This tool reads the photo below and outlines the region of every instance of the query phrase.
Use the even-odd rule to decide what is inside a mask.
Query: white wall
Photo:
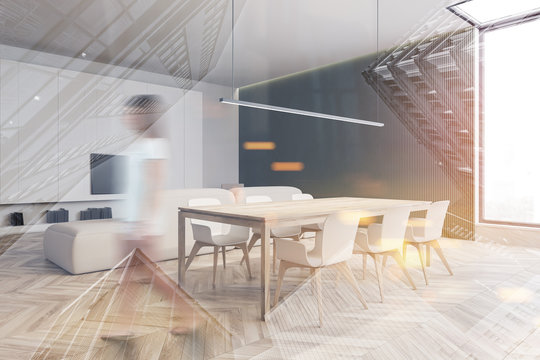
[[[223,183],[236,183],[238,179],[238,108],[220,104],[217,99],[230,93],[230,88],[199,82],[193,90],[187,91],[170,86],[175,83],[165,76],[135,71],[137,80],[126,79],[17,61],[18,52],[10,48],[10,59],[0,59],[0,213],[2,225],[7,225],[7,213],[14,211],[27,212],[26,221],[43,222],[44,211],[50,208],[66,207],[70,209],[70,220],[78,220],[78,210],[96,206],[118,205],[122,195],[90,195],[89,153],[118,154],[137,139],[121,124],[122,103],[131,95],[145,93],[162,95],[171,107],[158,124],[170,140],[171,154],[169,174],[169,188],[214,186],[218,187]],[[122,74],[119,70],[110,71],[111,66],[94,64],[85,68],[104,74]],[[34,58],[50,63],[60,56],[38,53]],[[6,55],[5,47],[1,48],[0,54]],[[121,207],[114,214],[121,217]],[[142,79],[154,80],[154,82],[140,81]]]
[[[123,105],[130,96],[148,93],[161,95],[170,109],[154,126],[162,127],[172,145],[170,187],[202,187],[202,94],[194,91],[185,92],[181,89],[136,81],[116,78],[6,60],[0,60],[0,90],[2,97],[0,108],[1,129],[0,148],[0,202],[5,203],[23,203],[100,200],[122,198],[115,195],[90,195],[90,175],[89,158],[91,153],[119,154],[138,138],[122,124]]]
[[[202,94],[203,140],[203,176],[202,183],[204,187],[221,187],[222,184],[236,184],[239,180],[239,136],[238,107],[233,105],[223,104],[219,102],[219,98],[231,98],[231,88],[229,87],[200,82],[194,88],[198,93]]]
[[[190,91],[178,89],[172,76],[113,66],[29,50],[0,45],[0,226],[8,224],[7,215],[14,211],[23,211],[26,222],[41,223],[46,210],[64,207],[70,209],[70,220],[78,220],[78,211],[90,207],[112,206],[115,217],[122,216],[120,195],[90,195],[89,154],[93,152],[108,153],[119,153],[134,141],[135,137],[129,135],[120,122],[121,105],[129,95],[144,93],[160,94],[172,108],[159,122],[170,141],[171,154],[168,187],[173,188],[220,186],[224,183],[238,183],[238,109],[233,106],[220,104],[217,99],[229,96],[231,89],[227,87],[200,82]]]

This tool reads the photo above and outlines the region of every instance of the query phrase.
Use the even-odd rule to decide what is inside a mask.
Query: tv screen
[[[121,194],[126,192],[126,172],[127,160],[126,156],[92,153],[90,156],[91,194]]]

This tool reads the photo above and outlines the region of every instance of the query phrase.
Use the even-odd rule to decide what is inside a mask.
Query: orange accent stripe
[[[273,142],[244,142],[243,146],[245,150],[273,150],[276,148],[276,144]]]
[[[271,169],[274,171],[302,171],[304,168],[304,163],[300,162],[273,162],[271,165]]]

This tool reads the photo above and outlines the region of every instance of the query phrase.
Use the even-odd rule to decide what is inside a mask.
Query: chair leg
[[[451,275],[453,275],[453,273],[443,253],[439,243],[438,240],[435,240],[431,241],[431,244],[434,249],[443,263],[450,274]]]
[[[219,248],[218,246],[214,246],[214,250],[213,265],[213,288],[215,288],[216,276],[217,265],[219,252]]]
[[[364,281],[366,277],[367,263],[367,254],[363,253],[362,255],[363,259],[363,269],[362,278]]]
[[[222,249],[223,265],[224,270],[226,267],[226,247],[224,246],[223,245]]]
[[[278,302],[282,284],[285,272],[290,267],[288,262],[284,261],[280,261],[278,273],[278,278],[275,292],[274,301],[274,307]]]
[[[335,265],[338,270],[340,274],[341,273],[347,281],[352,286],[358,297],[362,303],[365,309],[368,309],[367,303],[363,297],[357,282],[350,267],[347,262],[343,262]]]
[[[322,294],[321,287],[322,289],[321,278],[321,270],[320,268],[316,268],[314,274],[314,278],[316,290],[316,294],[318,306],[319,324],[320,327],[322,327],[322,316],[323,318],[322,311]]]
[[[273,258],[272,273],[275,274],[276,270],[277,255],[276,246],[276,242],[274,238],[272,242],[273,246]]]
[[[384,271],[384,269],[386,266],[388,255],[386,254],[383,255],[382,266],[382,271]]]
[[[252,274],[250,268],[249,255],[246,242],[242,244],[238,245],[238,247],[240,247],[243,252],[245,259],[247,269],[249,277],[249,279],[252,279]]]
[[[256,233],[253,233],[248,245],[248,252],[251,251],[252,248],[255,244],[260,238],[261,237],[260,234]]]
[[[405,262],[406,260],[407,246],[409,245],[407,241],[404,241],[402,248],[402,257]]]
[[[391,252],[391,255],[395,260],[398,264],[402,270],[402,271],[408,280],[413,289],[416,290],[416,287],[406,267],[402,257],[399,252],[398,250]]]
[[[247,249],[249,253],[256,242],[260,237],[260,234],[254,233],[251,238],[250,240]],[[240,264],[241,266],[245,260],[245,256],[244,256],[241,261]]]
[[[424,263],[421,246],[420,244],[414,244],[415,248],[417,249],[420,261],[422,268],[423,273],[425,280],[426,285],[429,285],[428,279]]]
[[[311,283],[311,293],[314,297],[316,294],[316,285],[314,280],[312,280]],[[315,268],[309,268],[310,274],[311,279],[313,279],[315,274]]]
[[[426,255],[426,266],[429,267],[430,267],[430,260],[431,256],[430,245],[429,243],[426,243],[425,247]]]
[[[379,262],[379,255],[375,254],[371,254],[372,257],[374,261],[375,265],[376,272],[378,283],[381,298],[381,302],[385,301],[384,300],[383,291],[383,279],[381,270]]]
[[[196,241],[193,247],[186,263],[186,270],[188,269],[192,262],[194,258],[202,246],[202,244],[201,243]]]

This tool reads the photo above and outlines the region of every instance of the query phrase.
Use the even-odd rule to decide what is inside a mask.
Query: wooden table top
[[[309,200],[296,200],[273,202],[267,202],[244,204],[236,204],[190,207],[179,207],[180,211],[185,213],[189,218],[189,214],[195,214],[231,217],[261,221],[270,221],[294,219],[300,217],[308,217],[327,216],[333,213],[343,211],[359,211],[365,214],[365,217],[381,215],[389,208],[396,207],[407,206],[411,207],[411,211],[420,210],[425,210],[431,202],[427,201],[400,200],[394,199],[361,198],[351,197],[336,197],[334,198],[321,198]]]

